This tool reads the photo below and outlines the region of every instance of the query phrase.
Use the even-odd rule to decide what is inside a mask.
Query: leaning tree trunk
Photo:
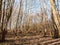
[[[60,33],[58,32],[60,32],[59,25],[58,16],[55,5],[55,0],[50,0],[50,2],[52,7],[53,13],[53,17],[52,15],[53,19],[54,27],[53,25],[54,29],[54,34],[55,32],[54,37],[58,38],[56,37],[59,37]]]

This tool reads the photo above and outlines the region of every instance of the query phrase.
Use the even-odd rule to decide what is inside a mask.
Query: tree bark
[[[1,7],[2,10],[1,10],[1,14],[2,16],[0,21],[2,20],[2,23],[1,23],[2,25],[1,25],[1,31],[2,31],[2,41],[5,41],[5,36],[7,32],[7,25],[12,14],[12,10],[13,10],[13,4],[15,4],[13,3],[14,1],[13,2],[10,1],[9,3],[9,5],[7,5],[8,7],[6,7],[7,8],[7,10],[5,9],[5,3],[7,2],[4,0],[4,2],[3,2],[3,9],[2,9],[2,6]],[[11,7],[10,4],[11,4]],[[8,8],[8,7],[10,7]],[[2,2],[2,1],[1,1]],[[7,1],[8,2],[8,1]],[[11,3],[12,3],[12,4]],[[6,11],[6,12],[5,11]],[[3,12],[3,13],[2,13]]]
[[[51,6],[52,6],[53,16],[52,15],[54,26],[53,25],[54,29],[54,37],[57,37],[55,38],[59,37],[60,33],[58,32],[60,32],[59,25],[58,16],[55,5],[55,0],[50,0]]]
[[[2,1],[4,0],[0,0],[0,20],[1,22],[1,18],[2,10]]]

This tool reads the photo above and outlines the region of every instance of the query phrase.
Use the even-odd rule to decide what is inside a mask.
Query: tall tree
[[[4,0],[0,0],[0,20],[1,20],[2,8],[2,1]]]
[[[16,27],[16,33],[17,35],[17,31],[21,29],[20,27],[21,25],[23,14],[23,2],[24,1],[20,0],[20,5],[18,14],[17,18]]]
[[[54,28],[54,34],[55,32],[54,37],[57,37],[55,38],[59,37],[60,33],[59,34],[60,31],[59,24],[57,11],[56,12],[55,0],[50,0],[51,6],[52,6],[53,14],[52,15],[54,26],[55,30]]]
[[[0,15],[2,15],[1,19],[2,17],[1,21],[2,20],[1,30],[2,32],[2,41],[6,40],[5,39],[5,35],[7,32],[7,25],[12,14],[13,4],[14,4],[14,0],[12,1],[13,0],[7,1],[9,0],[4,0],[3,5],[3,10],[2,8],[3,13]],[[6,5],[6,1],[7,3],[7,8]],[[6,7],[6,8],[5,9],[5,7]]]

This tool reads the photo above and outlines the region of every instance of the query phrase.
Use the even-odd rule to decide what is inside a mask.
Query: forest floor
[[[20,37],[22,36],[14,36],[16,37],[13,36],[12,38],[6,37],[5,39],[7,40],[4,42],[0,42],[0,45],[60,45],[60,38],[54,39],[50,37],[46,36],[48,37],[40,37],[40,35],[37,35],[33,36],[26,36]]]
[[[60,38],[55,39],[50,36],[43,36],[43,34],[32,34],[31,32],[30,34],[26,34],[26,35],[22,34],[21,33],[16,35],[10,32],[10,33],[8,33],[7,35],[5,35],[5,42],[0,42],[0,45],[60,45]],[[11,33],[11,34],[10,34]],[[1,35],[0,35],[1,36]]]

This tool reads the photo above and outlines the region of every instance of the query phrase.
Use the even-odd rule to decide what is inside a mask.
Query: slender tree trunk
[[[2,1],[4,0],[0,0],[0,29],[2,32],[1,28],[2,29],[1,21],[2,11]],[[0,38],[2,38],[1,36]]]
[[[55,38],[59,37],[60,33],[58,32],[60,32],[59,25],[58,16],[55,5],[55,0],[50,0],[51,6],[52,6],[53,14],[52,19],[53,17],[54,29],[54,37],[57,37]]]
[[[1,25],[2,37],[2,41],[6,40],[5,39],[4,28],[3,24],[4,26],[4,21],[5,11],[5,2],[3,3],[3,7],[2,12],[4,13],[1,14],[2,18],[1,16],[2,23],[1,24],[3,25]]]
[[[2,1],[4,0],[0,0],[0,31],[1,29],[1,22],[2,10]]]
[[[2,9],[2,1],[4,0],[0,0],[0,21],[1,21]]]
[[[17,32],[19,29],[20,28],[23,15],[23,11],[22,13],[23,9],[22,10],[23,6],[22,8],[23,4],[22,6],[22,0],[20,0],[20,5],[18,14],[17,18],[16,27],[16,34],[18,34],[18,32]]]

